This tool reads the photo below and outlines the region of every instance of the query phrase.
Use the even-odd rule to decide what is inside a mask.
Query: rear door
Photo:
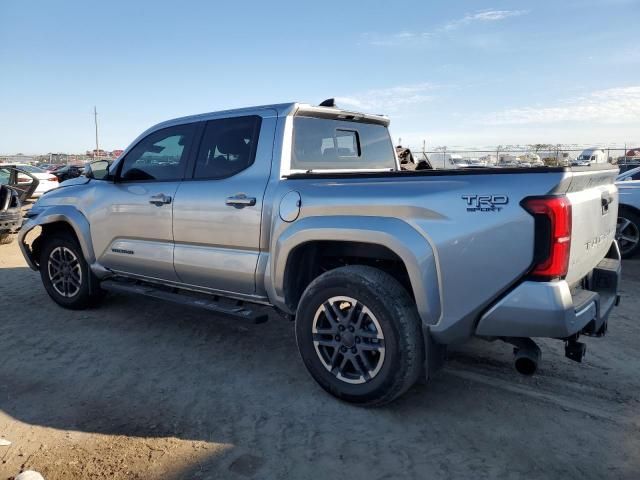
[[[181,282],[195,286],[233,293],[250,295],[255,293],[255,274],[259,253],[261,220],[264,193],[270,176],[277,112],[272,110],[260,110],[253,114],[216,118],[206,123],[190,179],[185,180],[179,187],[175,197],[173,226],[175,242],[174,261],[175,270]]]
[[[199,128],[199,124],[184,124],[158,130],[145,137],[129,151],[121,163],[114,182],[96,182],[95,198],[91,210],[90,222],[94,247],[99,263],[112,270],[153,279],[178,281],[173,266],[173,203],[177,189],[184,176],[194,140]]]

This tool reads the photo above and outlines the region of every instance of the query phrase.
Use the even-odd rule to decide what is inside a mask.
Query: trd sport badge
[[[501,211],[504,205],[508,204],[508,196],[504,195],[462,195],[462,199],[466,201],[467,209],[468,212],[490,212],[492,211],[497,212]]]

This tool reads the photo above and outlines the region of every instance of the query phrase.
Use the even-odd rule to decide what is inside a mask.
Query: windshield
[[[294,139],[292,153],[292,169],[296,169],[308,171],[315,170],[326,170],[387,169],[392,170],[396,168],[395,154],[387,128],[383,125],[299,116],[294,118]]]

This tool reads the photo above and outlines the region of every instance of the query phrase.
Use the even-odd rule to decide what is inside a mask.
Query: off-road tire
[[[345,401],[366,406],[378,406],[391,402],[409,389],[424,371],[425,350],[420,319],[414,302],[404,287],[390,275],[378,269],[367,266],[346,266],[326,272],[311,282],[304,292],[298,306],[296,318],[296,340],[301,357],[310,374],[324,390]],[[364,305],[375,315],[384,335],[385,355],[382,366],[375,376],[364,383],[352,384],[341,380],[324,365],[314,345],[312,328],[316,312],[328,299],[347,295]]]
[[[0,234],[0,245],[4,245],[12,243],[17,237],[17,234],[7,233],[3,234]]]
[[[104,295],[104,291],[100,289],[98,280],[89,268],[76,238],[71,234],[64,232],[57,232],[43,239],[40,255],[39,264],[40,275],[45,289],[51,298],[59,305],[65,308],[75,310],[79,310],[95,306],[98,304]],[[81,280],[81,285],[78,292],[71,297],[66,297],[62,295],[55,289],[49,276],[48,267],[48,263],[51,252],[59,247],[67,248],[76,256],[82,273]]]

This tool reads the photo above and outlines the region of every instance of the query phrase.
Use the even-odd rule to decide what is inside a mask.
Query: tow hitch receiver
[[[565,344],[565,356],[570,359],[577,362],[581,363],[586,353],[586,343],[578,342],[576,338],[572,338],[567,340]]]

